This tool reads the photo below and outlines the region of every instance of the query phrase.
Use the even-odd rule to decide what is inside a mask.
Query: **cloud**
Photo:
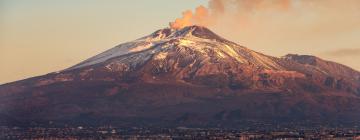
[[[187,10],[183,13],[181,18],[177,18],[175,21],[170,23],[170,27],[177,29],[182,28],[186,26],[192,25],[211,26],[215,24],[215,21],[219,20],[219,18],[230,14],[229,9],[233,9],[232,13],[235,12],[235,16],[234,20],[237,20],[237,16],[245,16],[238,14],[252,13],[250,12],[262,11],[266,10],[267,11],[271,10],[280,11],[284,11],[289,9],[292,3],[292,0],[209,0],[208,7],[201,5],[196,8],[194,12],[191,10]]]
[[[360,56],[360,48],[343,48],[345,49],[340,49],[328,52],[325,54],[327,55],[339,57],[349,57]]]
[[[346,28],[346,26],[340,26],[347,23],[354,25],[360,24],[360,0],[348,0],[344,1],[334,0],[258,0],[209,0],[208,5],[207,6],[199,5],[194,11],[190,10],[186,10],[181,18],[177,18],[175,21],[170,23],[171,28],[182,28],[191,25],[196,25],[207,26],[212,28],[225,27],[235,29],[240,29],[253,27],[253,29],[267,27],[269,28],[275,25],[279,27],[283,26],[295,28],[298,26],[307,26],[309,29],[322,30],[317,27],[330,22],[338,22],[341,24],[336,28]]]
[[[334,46],[336,45],[351,42],[357,46],[357,39],[360,34],[360,0],[348,0],[344,1],[334,0],[209,0],[206,6],[201,5],[194,10],[188,10],[183,13],[183,17],[177,19],[170,23],[171,27],[177,29],[192,25],[197,25],[206,26],[228,39],[257,50],[264,51],[273,55],[282,55],[278,51],[289,52],[284,49],[289,48],[319,46],[315,49],[311,49],[318,52],[323,52],[331,48],[339,48]],[[276,51],[275,47],[283,49],[282,50]],[[350,38],[342,40],[339,38]],[[272,49],[264,48],[265,46]],[[303,51],[298,49],[296,51]]]
[[[187,10],[192,16],[183,16],[180,21],[187,24],[177,24],[176,28],[181,28],[192,24],[206,26],[223,37],[256,51],[275,56],[282,56],[289,53],[304,54],[311,54],[325,57],[330,60],[344,63],[360,69],[360,64],[353,60],[360,57],[359,49],[355,49],[360,47],[360,0],[347,0],[343,1],[339,0],[209,0],[207,5],[200,6],[203,11],[207,11],[206,14],[197,14],[199,10]],[[330,52],[328,50],[335,50]]]
[[[175,21],[170,23],[170,27],[174,29],[180,29],[186,26],[194,25],[194,24],[202,26],[209,26],[210,23],[211,25],[209,12],[207,8],[201,5],[196,8],[194,13],[190,10],[183,12],[183,16],[181,18],[177,18]]]

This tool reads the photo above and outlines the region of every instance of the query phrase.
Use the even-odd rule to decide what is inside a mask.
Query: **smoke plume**
[[[199,5],[194,11],[190,10],[183,11],[183,16],[170,23],[170,27],[177,29],[185,27],[185,26],[194,25],[206,26],[214,28],[218,26],[232,25],[231,28],[245,28],[244,25],[254,26],[254,24],[263,24],[267,26],[271,26],[271,24],[276,24],[281,23],[289,25],[289,27],[296,23],[306,25],[313,24],[317,24],[325,22],[336,21],[340,19],[350,19],[351,23],[360,21],[360,0],[348,0],[344,1],[334,0],[264,0],[209,0],[208,5],[207,6]],[[341,21],[347,22],[346,20]],[[304,24],[303,22],[308,22]]]
[[[360,69],[360,65],[353,61],[350,61],[329,55],[324,55],[326,52],[340,50],[344,48],[360,48],[360,43],[359,39],[360,33],[360,0],[266,0],[209,0],[207,5],[198,7],[194,10],[188,10],[182,14],[183,16],[170,23],[170,28],[179,29],[191,25],[195,25],[206,26],[220,35],[228,39],[250,48],[270,55],[281,56],[291,53],[317,55],[332,60],[354,66]],[[356,56],[352,55],[355,59],[360,59],[360,56]]]
[[[194,24],[202,26],[208,26],[210,23],[209,19],[211,18],[209,14],[208,9],[203,6],[200,6],[196,8],[194,13],[190,10],[183,12],[183,17],[181,18],[176,19],[175,21],[170,23],[171,28],[176,29],[180,29],[186,26],[189,26]]]
[[[205,6],[201,5],[196,8],[194,12],[192,10],[188,10],[182,13],[183,16],[181,18],[177,18],[175,21],[170,23],[170,27],[174,29],[179,29],[188,26],[192,25],[209,26],[214,25],[218,19],[220,17],[224,16],[225,12],[230,12],[224,10],[228,9],[232,9],[239,13],[246,12],[256,11],[261,10],[267,10],[271,9],[276,10],[285,10],[289,9],[292,0],[210,0],[207,9]]]

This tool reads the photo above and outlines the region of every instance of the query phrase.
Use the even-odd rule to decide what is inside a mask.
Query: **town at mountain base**
[[[218,36],[207,28],[198,26],[189,26],[178,30],[165,28],[139,39],[119,45],[65,70],[6,84],[0,86],[0,124],[8,126],[85,125],[147,126],[152,127],[175,127],[179,126],[196,127],[219,127],[228,128],[261,127],[281,125],[288,126],[332,126],[336,127],[360,125],[360,73],[346,66],[313,56],[290,54],[280,58],[270,56],[254,51]]]

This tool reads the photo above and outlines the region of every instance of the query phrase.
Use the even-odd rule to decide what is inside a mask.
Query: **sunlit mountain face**
[[[360,73],[344,65],[324,60],[315,56],[291,54],[281,57],[273,57],[255,51],[222,38],[205,27],[197,26],[187,26],[182,28],[174,29],[169,28],[161,29],[149,35],[127,43],[123,43],[67,69],[41,76],[5,84],[0,86],[0,124],[8,126],[34,126],[54,124],[59,125],[89,125],[148,126],[171,127],[177,126],[239,128],[265,124],[276,125],[310,126],[315,124],[328,125],[360,125]]]

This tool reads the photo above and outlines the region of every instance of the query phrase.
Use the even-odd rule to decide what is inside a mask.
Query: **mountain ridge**
[[[114,121],[118,125],[145,125],[166,126],[233,127],[242,127],[241,122],[257,122],[277,124],[281,122],[289,124],[296,122],[328,124],[332,123],[339,124],[359,124],[360,119],[360,73],[346,66],[337,63],[324,60],[314,56],[290,54],[281,58],[269,56],[249,49],[220,37],[207,28],[198,26],[191,26],[178,30],[167,28],[159,30],[149,35],[130,42],[121,44],[62,71],[6,84],[0,86],[0,118],[4,118],[1,124],[13,126],[21,124],[29,125],[33,122],[40,124],[49,121],[62,123],[70,121],[75,124],[91,124],[102,125]]]

